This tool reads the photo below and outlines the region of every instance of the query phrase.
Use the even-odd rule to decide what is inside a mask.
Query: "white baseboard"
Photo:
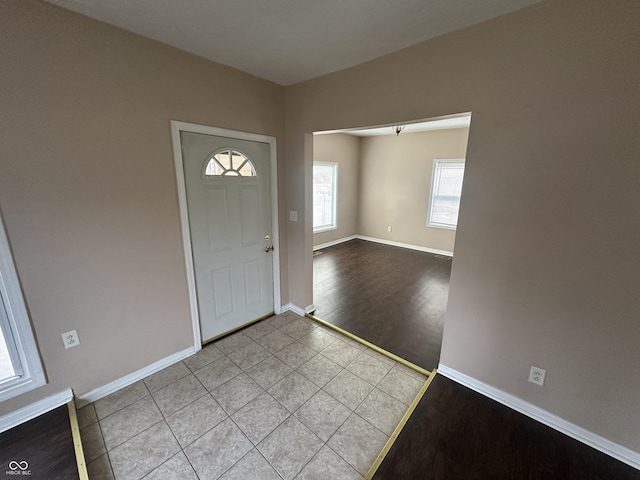
[[[352,240],[357,239],[393,246],[415,250],[424,252],[452,257],[453,256],[453,252],[409,244],[360,235],[354,235],[352,236],[346,237],[329,242],[314,246],[313,251],[319,250],[325,248]]]
[[[640,470],[640,453],[634,451],[609,440],[585,429],[517,397],[470,377],[440,363],[436,372],[477,392],[552,428],[596,449],[635,468]]]
[[[26,406],[15,411],[0,417],[0,433],[10,429],[68,403],[73,399],[73,392],[70,388],[63,391],[45,398],[32,404]]]
[[[342,243],[352,240],[357,238],[356,234],[351,236],[342,238],[332,241],[314,246],[312,251],[314,251],[325,248]]]
[[[400,247],[415,250],[439,255],[443,255],[453,257],[453,252],[414,245],[398,242],[371,237],[360,235],[356,235],[355,238],[359,239],[383,244],[387,245]]]
[[[282,307],[282,312],[290,311],[300,316],[304,317],[306,313],[307,313],[305,308],[304,310],[303,308],[291,303],[289,303]],[[309,308],[313,308],[312,306],[310,307],[306,307]]]
[[[174,364],[196,353],[196,348],[193,346],[171,355],[143,368],[98,388],[84,394],[78,396],[76,400],[76,405],[78,408],[94,402],[104,397],[136,382],[148,376]]]

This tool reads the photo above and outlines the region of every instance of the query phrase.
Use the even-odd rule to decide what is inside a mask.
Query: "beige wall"
[[[193,345],[169,122],[173,119],[276,136],[282,152],[284,88],[44,3],[27,0],[4,0],[0,6],[0,133],[0,206],[49,382],[42,388],[0,404],[0,415],[72,386],[79,395]],[[60,334],[77,327],[82,345],[65,351]],[[282,221],[283,287],[285,304],[288,292],[286,243],[286,223]],[[281,219],[286,219],[285,168],[279,168]]]
[[[465,158],[469,130],[465,128],[412,133],[403,133],[397,136],[364,137],[361,142],[361,178],[360,182],[358,234],[371,237],[449,252],[454,252],[455,230],[430,227],[426,225],[430,198],[433,164],[433,159]],[[387,231],[388,226],[392,226],[392,232]]]
[[[299,305],[312,304],[312,268],[310,206],[310,132],[399,122],[467,111],[473,112],[467,155],[466,172],[443,342],[442,363],[536,405],[622,445],[640,452],[640,384],[638,348],[640,341],[638,274],[640,267],[638,215],[640,208],[640,143],[636,120],[640,107],[640,57],[634,54],[640,45],[640,5],[634,1],[602,2],[598,0],[552,0],[443,36],[365,64],[286,88],[288,207],[303,213],[289,231],[290,275],[291,301]],[[526,381],[531,364],[547,369],[547,380],[543,389]]]
[[[344,134],[323,134],[314,136],[313,147],[313,157],[314,161],[338,163],[337,227],[335,230],[317,233],[313,235],[313,246],[319,245],[355,235],[357,226],[360,158],[360,138],[355,136]]]

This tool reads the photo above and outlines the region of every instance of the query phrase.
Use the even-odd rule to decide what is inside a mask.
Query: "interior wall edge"
[[[306,315],[306,309],[292,303],[288,303],[288,304],[282,306],[282,313],[284,313],[290,311],[302,317]]]

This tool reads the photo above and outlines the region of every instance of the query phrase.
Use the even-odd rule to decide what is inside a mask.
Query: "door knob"
[[[266,246],[264,251],[268,253],[273,251],[274,250],[274,246],[273,245],[271,246]]]

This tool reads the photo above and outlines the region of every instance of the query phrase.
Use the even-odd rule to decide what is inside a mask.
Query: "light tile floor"
[[[424,376],[316,322],[289,312],[265,320],[207,346],[195,355],[79,410],[78,417],[90,479],[203,480],[261,480],[362,479],[426,380]]]

